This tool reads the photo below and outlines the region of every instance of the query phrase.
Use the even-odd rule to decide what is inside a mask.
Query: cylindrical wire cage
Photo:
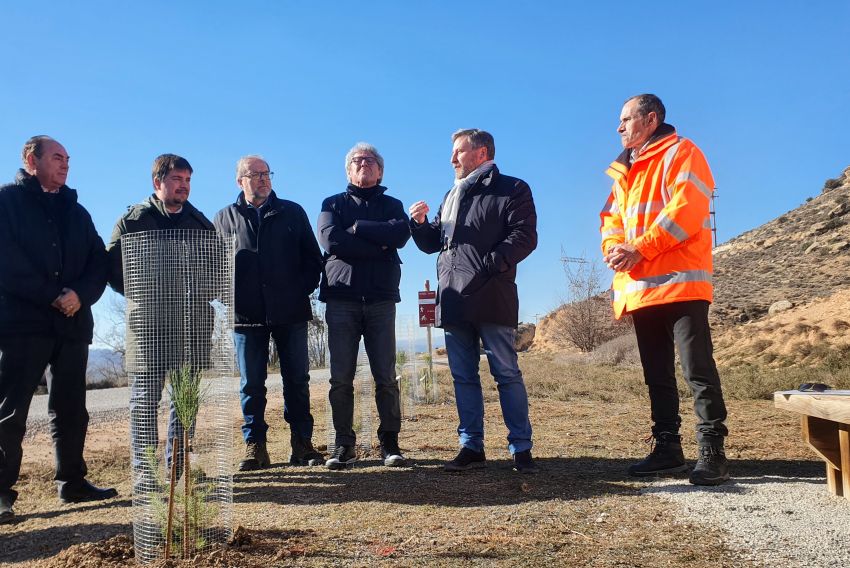
[[[417,416],[416,411],[416,404],[423,401],[421,383],[417,372],[422,363],[417,359],[416,344],[417,319],[412,316],[400,318],[402,322],[397,331],[396,378],[399,384],[400,402],[402,418],[408,420],[415,420]]]
[[[373,380],[368,358],[363,341],[361,340],[357,357],[357,364],[353,383],[354,393],[354,408],[352,428],[356,435],[356,448],[361,456],[369,455],[372,451],[373,439],[372,433],[375,409]],[[329,453],[333,453],[336,447],[336,433],[333,421],[333,412],[328,398],[325,409],[327,426],[327,449]]]
[[[230,379],[237,373],[232,339],[234,238],[203,230],[162,230],[127,234],[121,238],[126,306],[126,365],[130,380],[130,428],[134,545],[137,559],[144,564],[166,556],[187,557],[228,539],[232,529],[232,411],[235,396]]]

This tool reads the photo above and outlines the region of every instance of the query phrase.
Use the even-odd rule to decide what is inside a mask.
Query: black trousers
[[[12,488],[18,480],[22,459],[22,443],[26,430],[27,417],[34,393],[49,364],[53,377],[50,385],[48,402],[49,428],[54,444],[56,473],[55,480],[61,484],[81,484],[87,472],[83,451],[89,418],[86,408],[86,370],[88,355],[88,343],[54,336],[20,336],[0,335],[0,494],[15,500],[18,494]]]
[[[675,375],[675,347],[678,347],[685,380],[692,390],[697,421],[696,429],[698,442],[705,444],[720,442],[729,433],[725,424],[727,412],[723,398],[720,380],[714,360],[708,317],[709,301],[686,301],[642,308],[632,312],[645,381],[648,386],[654,435],[663,432],[678,434],[681,421],[679,413],[679,399]]]
[[[354,384],[360,339],[362,335],[371,371],[375,381],[375,400],[380,420],[378,436],[383,443],[385,433],[396,433],[400,431],[401,421],[399,387],[395,377],[395,358],[396,354],[395,333],[395,302],[383,301],[371,304],[331,299],[327,304],[326,315],[331,375],[329,397],[335,431],[335,444],[353,446],[357,440],[353,427],[354,397]]]

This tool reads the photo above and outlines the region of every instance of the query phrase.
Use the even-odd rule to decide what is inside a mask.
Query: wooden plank
[[[801,427],[804,441],[830,466],[836,470],[841,470],[841,456],[839,446],[838,423],[809,416],[803,416],[801,422]],[[840,479],[837,483],[841,484]]]
[[[836,496],[844,496],[842,484],[840,477],[840,472],[827,463],[826,466],[826,479],[829,493]]]
[[[843,423],[850,424],[850,396],[837,395],[801,394],[774,392],[774,399],[775,407],[827,420]]]
[[[841,472],[843,491],[843,495],[846,499],[850,499],[850,426],[843,424],[839,428],[839,442],[841,458]]]

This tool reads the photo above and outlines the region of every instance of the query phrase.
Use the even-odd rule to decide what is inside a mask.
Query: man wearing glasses
[[[401,261],[397,251],[405,245],[410,236],[407,216],[400,201],[386,194],[387,188],[382,185],[384,160],[373,145],[358,142],[345,156],[345,166],[349,183],[345,191],[324,200],[318,222],[319,239],[325,251],[325,265],[320,288],[320,300],[327,303],[326,316],[329,344],[331,373],[329,397],[335,431],[335,451],[325,465],[330,469],[342,469],[356,461],[355,436],[353,429],[353,382],[356,368],[359,342],[362,335],[376,387],[375,399],[380,419],[378,431],[384,464],[389,467],[404,466],[406,461],[399,448],[398,437],[401,421],[399,389],[395,377],[395,304],[400,301],[399,287]]]
[[[273,173],[262,156],[251,155],[239,159],[236,169],[236,181],[241,190],[235,202],[218,212],[213,223],[220,234],[236,236],[235,285],[235,329],[233,334],[241,376],[240,395],[244,422],[242,429],[246,447],[245,458],[238,464],[241,472],[269,467],[271,462],[267,449],[267,424],[264,419],[270,338],[274,340],[279,355],[284,400],[283,415],[290,428],[291,455],[289,462],[293,465],[321,465],[325,458],[313,448],[312,439],[314,421],[310,411],[309,370],[307,322],[312,319],[310,295],[318,285],[322,267],[321,253],[305,211],[295,202],[278,198],[272,188]]]
[[[130,376],[130,429],[134,492],[138,496],[155,490],[154,472],[149,471],[146,453],[158,443],[156,414],[166,379],[165,369],[174,370],[187,363],[195,370],[209,367],[211,339],[205,332],[211,329],[213,315],[206,296],[193,296],[189,313],[174,317],[184,308],[170,305],[136,305],[130,313],[126,334],[126,363]],[[152,167],[152,182],[154,193],[142,202],[131,207],[118,219],[107,247],[110,263],[109,285],[123,296],[125,289],[121,236],[144,231],[190,230],[215,231],[212,223],[189,202],[193,169],[185,158],[170,153],[156,157]],[[170,411],[166,452],[166,464],[169,468],[173,453],[172,440],[177,436],[178,446],[182,448],[183,434],[172,403]],[[138,277],[155,278],[162,294],[169,290],[176,291],[184,284],[179,281],[181,275],[164,270],[162,274],[142,275]],[[196,332],[186,339],[186,345],[179,340],[184,319],[195,322]],[[192,289],[205,289],[205,283],[195,282]],[[178,479],[184,464],[177,462]]]

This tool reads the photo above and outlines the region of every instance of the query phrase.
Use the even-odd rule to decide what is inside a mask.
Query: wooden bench
[[[823,393],[792,391],[774,392],[774,403],[777,408],[801,413],[802,440],[826,462],[826,476],[829,492],[834,495],[850,499],[850,391],[827,391]]]

